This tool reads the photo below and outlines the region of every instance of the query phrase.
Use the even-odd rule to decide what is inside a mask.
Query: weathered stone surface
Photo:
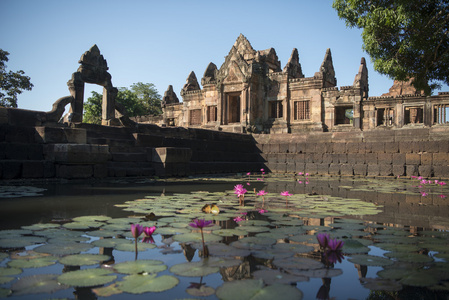
[[[25,178],[43,178],[44,176],[44,161],[24,161],[22,165],[22,177]]]
[[[188,148],[161,147],[157,148],[153,148],[153,157],[152,161],[158,163],[186,163],[190,162],[190,159],[192,154],[192,150]]]
[[[57,164],[56,167],[56,176],[60,178],[73,179],[77,179],[88,178],[93,177],[93,166],[91,165],[75,164],[76,165]]]

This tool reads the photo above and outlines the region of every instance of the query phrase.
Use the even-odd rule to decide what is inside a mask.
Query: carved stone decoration
[[[102,125],[111,125],[115,122],[114,119],[126,117],[126,111],[121,107],[117,107],[115,100],[118,90],[112,85],[111,78],[112,77],[107,71],[108,69],[107,62],[101,54],[97,45],[94,45],[80,57],[79,63],[81,64],[76,72],[72,74],[72,78],[67,83],[70,92],[73,98],[69,112],[64,118],[64,122],[82,122],[84,94],[84,87],[85,83],[97,84],[103,87],[102,116]]]
[[[394,80],[393,86],[390,88],[388,93],[385,93],[381,95],[384,96],[388,96],[393,97],[405,95],[415,95],[419,94],[420,95],[424,95],[424,91],[417,91],[415,87],[412,85],[413,79],[413,78],[406,81],[402,81]]]
[[[368,98],[369,85],[368,80],[368,70],[366,66],[366,61],[364,57],[362,57],[361,60],[358,73],[355,77],[353,85],[356,88],[360,88],[362,93],[362,97],[365,99]]]
[[[205,71],[202,80],[201,78],[201,83],[203,86],[207,84],[214,83],[215,83],[216,78],[216,74],[218,70],[216,65],[214,63],[210,62]]]
[[[336,86],[337,82],[333,65],[331,50],[328,48],[325,55],[324,59],[321,65],[320,70],[318,73],[322,73],[320,74],[324,80],[324,88]]]
[[[189,75],[186,81],[186,83],[183,87],[181,91],[181,94],[185,94],[187,92],[192,91],[201,90],[201,89],[198,83],[195,73],[192,71]]]
[[[164,107],[168,104],[172,104],[179,103],[179,100],[176,94],[173,90],[173,86],[171,85],[169,85],[167,91],[165,91],[164,95],[161,102],[161,106]]]
[[[285,72],[288,74],[289,78],[304,78],[304,74],[302,73],[302,69],[301,65],[299,61],[299,57],[298,50],[294,48],[290,57],[288,61],[283,70],[283,72]]]

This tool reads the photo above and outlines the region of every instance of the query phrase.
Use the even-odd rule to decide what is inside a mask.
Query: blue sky
[[[162,96],[170,83],[181,100],[180,92],[190,72],[194,71],[199,81],[210,61],[220,67],[240,33],[246,36],[255,50],[275,49],[283,68],[286,64],[294,47],[298,49],[303,72],[306,77],[311,77],[319,69],[327,48],[331,49],[338,86],[352,85],[362,57],[367,58],[371,96],[379,96],[392,86],[392,80],[375,72],[368,56],[362,49],[361,30],[349,29],[332,8],[332,0],[300,1],[231,0],[185,1],[172,0],[154,1],[79,0],[75,1],[57,0],[0,0],[0,48],[10,53],[6,70],[24,70],[34,85],[33,90],[19,95],[18,108],[47,111],[58,98],[69,95],[67,82],[79,66],[78,59],[95,43],[107,61],[113,85],[117,87],[128,87],[136,82],[153,83]],[[85,99],[90,95],[92,90],[102,92],[101,86],[86,84]]]

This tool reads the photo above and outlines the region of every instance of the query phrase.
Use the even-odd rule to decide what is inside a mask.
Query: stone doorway
[[[228,103],[228,112],[227,117],[228,123],[240,123],[241,100],[240,93],[233,93],[227,95]]]

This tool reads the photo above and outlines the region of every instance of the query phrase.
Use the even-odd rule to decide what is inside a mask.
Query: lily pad
[[[314,247],[302,244],[286,243],[278,243],[273,246],[273,249],[280,251],[285,251],[297,253],[306,253],[310,252],[314,250]]]
[[[107,216],[101,215],[93,215],[89,216],[82,216],[73,218],[72,220],[78,222],[87,222],[98,221],[102,222],[111,220],[112,218]]]
[[[33,236],[20,236],[20,235],[16,237],[4,238],[0,239],[0,248],[21,248],[35,244],[39,244],[44,243],[46,242],[46,238]]]
[[[211,233],[221,236],[243,236],[248,234],[248,232],[244,230],[238,229],[218,229],[220,230],[215,230]]]
[[[57,275],[53,274],[39,274],[21,278],[12,285],[11,288],[15,296],[25,295],[30,294],[51,293],[68,288],[68,286],[61,284],[57,281]]]
[[[158,278],[156,274],[143,275],[139,274],[135,274],[124,277],[124,281],[117,282],[117,288],[125,292],[135,294],[140,294],[148,292],[162,292],[171,289],[177,285],[178,285],[179,281],[176,277],[168,275],[159,276]]]
[[[120,263],[114,265],[114,270],[118,272],[118,273],[127,274],[150,273],[158,273],[163,271],[167,269],[167,266],[162,263],[164,262],[157,260],[143,260],[141,259],[136,261],[128,261]]]
[[[293,258],[279,259],[275,259],[273,262],[274,265],[285,270],[292,270],[290,269],[299,270],[307,270],[320,269],[324,267],[324,265],[320,262],[316,260],[310,258],[304,257],[291,257]]]
[[[113,272],[107,269],[101,269],[95,268],[97,269],[84,269],[75,271],[71,271],[58,276],[57,280],[61,283],[66,285],[78,287],[88,287],[102,285],[113,281],[118,277],[115,275],[110,276]]]
[[[343,274],[343,271],[340,269],[330,268],[319,268],[321,269],[300,270],[292,269],[288,269],[287,272],[291,274],[293,274],[297,276],[304,276],[312,278],[329,278],[339,276]]]
[[[399,291],[402,289],[402,285],[398,282],[393,280],[377,278],[362,278],[361,281],[364,287],[370,290],[377,291],[391,291],[389,292]]]
[[[170,272],[180,276],[193,277],[197,277],[206,276],[210,274],[218,273],[220,269],[217,265],[210,265],[207,259],[197,262],[182,263],[180,264],[174,265],[170,268]]]
[[[94,247],[90,244],[84,243],[68,243],[64,244],[48,244],[40,246],[35,248],[34,251],[41,253],[46,253],[54,255],[64,255],[75,254],[90,250],[90,249]]]
[[[132,244],[132,241],[127,239],[119,238],[106,238],[104,239],[100,239],[92,242],[91,245],[96,246],[94,247],[109,248],[113,248],[121,244]]]
[[[135,251],[135,244],[133,243],[126,244],[124,243],[119,243],[121,244],[117,244],[114,248],[116,250],[122,251],[133,252]],[[147,250],[156,248],[156,245],[149,243],[138,243],[137,245],[138,251],[145,251]]]
[[[52,265],[56,263],[57,259],[57,258],[50,256],[46,256],[44,257],[40,257],[32,259],[15,259],[8,262],[8,266],[15,268],[38,268]]]
[[[113,295],[120,294],[123,292],[117,288],[115,283],[108,286],[103,287],[95,288],[92,289],[92,292],[99,297],[108,297]]]
[[[215,244],[208,245],[209,252],[211,256],[230,257],[245,257],[250,255],[252,253],[248,250],[235,248],[225,244],[219,243]]]
[[[187,288],[186,291],[189,295],[191,295],[195,297],[207,297],[212,295],[215,294],[215,289],[211,287],[207,286],[206,286],[203,284],[199,284],[198,288],[195,284],[191,284],[192,287]]]
[[[181,243],[196,242],[202,242],[202,240],[201,233],[193,232],[192,233],[188,233],[176,235],[172,238],[176,241]],[[205,232],[204,237],[206,243],[214,242],[218,242],[222,240],[222,237],[212,234],[206,234]]]
[[[427,255],[417,253],[403,252],[389,252],[384,254],[386,256],[390,258],[392,258],[399,261],[411,262],[416,263],[428,263],[433,261],[433,258]]]
[[[17,278],[13,277],[0,276],[0,284],[4,284],[9,282]]]
[[[249,279],[243,280],[226,282],[221,286],[217,288],[216,293],[217,297],[223,300],[249,299],[254,300],[261,300],[265,299],[269,300],[274,299],[302,299],[303,295],[301,291],[291,285],[274,284],[274,285],[265,286],[261,279]]]
[[[75,254],[77,255],[72,255],[66,256],[60,259],[59,262],[64,265],[73,266],[94,265],[99,263],[103,261],[107,261],[110,257],[109,255],[93,254]]]
[[[390,259],[377,256],[369,255],[353,255],[352,257],[347,260],[355,264],[370,266],[385,266],[392,265],[394,262]]]
[[[258,270],[252,273],[254,279],[262,279],[266,285],[271,285],[276,283],[281,284],[294,284],[297,282],[309,281],[309,278],[305,276],[297,276],[282,272],[278,271],[280,270],[266,269],[268,270]]]
[[[22,226],[22,229],[29,230],[38,231],[53,228],[59,228],[60,226],[59,224],[47,223],[42,223],[44,224],[39,223],[37,224],[35,224],[27,226]]]
[[[0,276],[7,276],[14,275],[18,275],[22,273],[22,269],[18,268],[14,268],[10,267],[9,268],[5,267],[0,267]]]

